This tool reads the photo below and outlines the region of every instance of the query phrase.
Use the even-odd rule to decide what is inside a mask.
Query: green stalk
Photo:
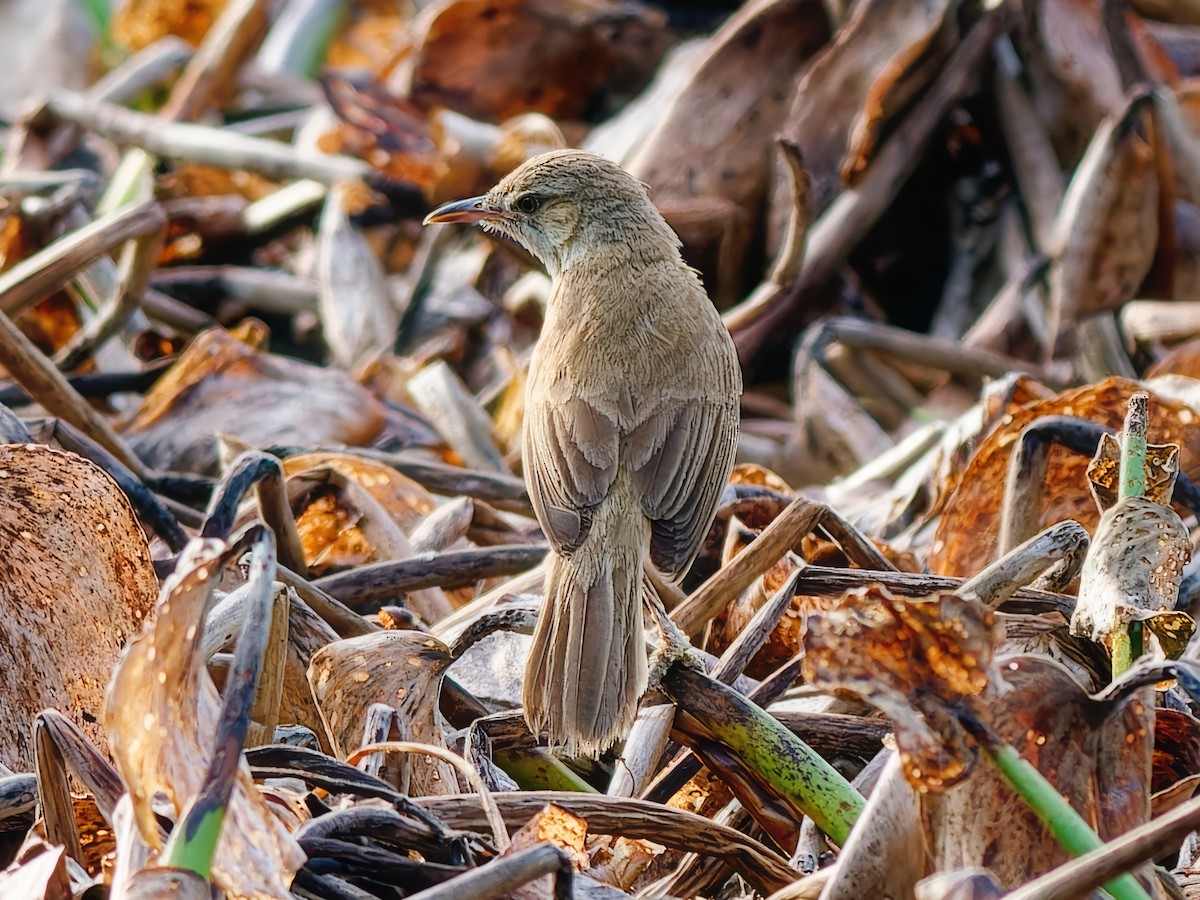
[[[770,715],[739,692],[705,674],[676,663],[667,672],[660,686],[681,709],[699,721],[717,741],[732,751],[792,808],[812,818],[815,824],[838,845],[843,845],[866,803],[861,794],[821,756]]]
[[[222,804],[216,807],[207,809],[194,816],[188,816],[177,828],[178,838],[174,833],[168,843],[165,854],[166,866],[189,870],[198,874],[206,881],[211,881],[211,867],[228,804]]]
[[[1119,497],[1123,499],[1144,497],[1146,489],[1146,466],[1148,419],[1148,394],[1139,391],[1130,397],[1121,438],[1121,454],[1119,472]],[[1126,672],[1141,654],[1141,624],[1134,622],[1129,625],[1127,631],[1114,633],[1113,639],[1111,671],[1114,682]]]
[[[495,751],[494,762],[515,781],[522,790],[546,790],[597,793],[600,792],[556,757],[542,749],[533,750],[517,753],[505,751]]]
[[[1103,847],[1104,843],[1070,804],[1041,774],[1035,767],[1021,756],[1016,749],[1000,740],[980,723],[963,722],[972,730],[986,754],[1004,778],[1018,793],[1064,848],[1075,857]],[[1106,883],[1103,888],[1116,900],[1151,900],[1149,895],[1132,875],[1125,873]]]

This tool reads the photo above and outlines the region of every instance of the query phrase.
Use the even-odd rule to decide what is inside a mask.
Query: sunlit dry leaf
[[[751,485],[765,487],[789,496],[793,490],[784,479],[771,470],[759,465],[751,463],[738,463],[734,468],[730,476],[729,483],[736,485]]]
[[[448,648],[434,637],[411,631],[384,631],[332,643],[315,653],[307,675],[336,755],[344,759],[363,744],[367,712],[373,703],[387,704],[397,710],[396,722],[401,731],[397,738],[445,748],[444,723],[439,707],[442,679],[451,660]],[[404,754],[398,763],[403,774],[400,789],[413,796],[452,794],[459,790],[454,767],[436,757]]]
[[[152,800],[161,791],[173,802],[178,813],[193,800],[204,782],[221,712],[221,699],[199,651],[204,625],[220,570],[233,554],[225,542],[198,538],[182,551],[174,574],[164,582],[154,618],[130,644],[109,685],[105,723],[115,761],[130,794],[142,839],[158,851],[163,848]],[[243,760],[231,796],[213,864],[214,883],[236,896],[289,899],[288,884],[306,856],[268,809]]]
[[[553,804],[549,804],[513,835],[511,846],[504,852],[509,855],[547,841],[570,855],[577,870],[584,870],[589,860],[584,846],[587,835],[587,821]],[[513,900],[549,900],[554,896],[553,885],[555,876],[547,875],[523,885],[512,893]]]
[[[21,858],[0,874],[0,895],[25,900],[72,900],[73,896],[71,881],[66,866],[65,848],[61,846],[51,847],[38,837],[33,847],[27,844]]]
[[[8,687],[0,696],[0,716],[11,724],[0,741],[0,761],[18,771],[30,771],[34,760],[28,724],[45,707],[65,710],[100,748],[107,745],[99,722],[104,706],[104,686],[123,646],[151,611],[157,586],[146,538],[125,495],[105,473],[89,461],[70,453],[32,444],[0,446],[0,531],[4,538],[3,576],[0,580],[0,665],[7,674]]]
[[[1026,425],[1045,416],[1066,415],[1089,419],[1119,430],[1130,395],[1141,388],[1137,383],[1115,377],[1099,383],[1072,389],[1051,400],[1033,403],[1005,420],[981,444],[965,470],[940,519],[927,561],[930,571],[944,575],[970,576],[994,559],[1005,480],[1014,443]],[[1072,518],[1093,532],[1100,516],[1087,488],[1088,457],[1055,446],[1049,453],[1046,483],[1040,497],[1038,529]],[[1180,445],[1180,469],[1194,479],[1200,476],[1200,431],[1195,427],[1200,418],[1192,408],[1151,391],[1148,412],[1156,440]],[[1037,490],[1031,485],[1024,490]]]
[[[162,37],[171,34],[181,37],[197,47],[210,26],[226,5],[229,0],[126,0],[116,5],[111,30],[113,41],[131,51],[140,50]]]
[[[558,119],[578,117],[611,77],[647,79],[665,48],[664,16],[635,3],[615,6],[593,0],[442,0],[425,9],[414,28],[419,43],[411,67],[411,98],[425,108],[445,106],[481,120],[498,122],[524,112],[541,112]]]
[[[1104,512],[1091,543],[1081,576],[1079,597],[1071,623],[1071,633],[1106,644],[1111,650],[1113,635],[1126,631],[1131,622],[1174,609],[1184,566],[1191,558],[1190,538],[1182,520],[1172,508],[1140,497],[1128,497]]]
[[[331,444],[361,445],[370,441],[383,426],[383,412],[378,402],[345,373],[259,352],[222,329],[214,329],[197,336],[173,367],[157,382],[124,430],[140,456],[150,465],[168,469],[214,470],[217,462],[216,435],[229,435],[254,448],[281,445],[316,446]]]
[[[1143,135],[1152,98],[1144,94],[1132,100],[1117,119],[1107,119],[1097,131],[1065,194],[1057,223],[1057,261],[1051,273],[1050,336],[1056,355],[1067,356],[1074,350],[1074,328],[1079,319],[1096,312],[1115,309],[1132,297],[1150,270],[1158,242],[1158,184],[1153,151]]]
[[[633,886],[654,861],[663,855],[665,847],[648,840],[617,837],[592,850],[590,866],[585,870],[590,877],[628,892],[632,892]]]
[[[896,737],[907,779],[921,792],[945,789],[968,774],[978,752],[973,742],[955,719],[954,708],[969,710],[988,685],[992,655],[999,636],[991,612],[979,604],[967,602],[946,591],[922,600],[898,599],[880,584],[848,593],[834,610],[810,614],[805,624],[803,669],[806,680],[818,686],[847,688],[883,710],[897,723]]]

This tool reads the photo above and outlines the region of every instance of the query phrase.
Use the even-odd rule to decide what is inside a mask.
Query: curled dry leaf
[[[0,741],[0,762],[19,771],[31,771],[33,754],[28,725],[41,710],[52,706],[66,711],[99,747],[107,746],[99,721],[103,712],[105,685],[123,647],[152,610],[157,586],[146,538],[127,498],[107,474],[87,460],[73,454],[33,444],[0,446],[0,530],[5,548],[0,590],[0,665],[7,674],[8,686],[0,695],[0,715],[11,724]]]
[[[588,861],[585,845],[587,834],[587,821],[551,803],[513,834],[511,846],[505,851],[505,855],[511,855],[544,842],[551,843],[568,854],[577,870],[585,869]],[[526,884],[514,891],[511,896],[513,900],[542,900],[553,896],[554,876],[547,875]]]
[[[171,369],[155,384],[123,431],[146,464],[164,469],[213,471],[217,464],[217,435],[228,435],[251,447],[287,445],[310,446],[333,444],[361,445],[370,442],[384,425],[383,409],[376,399],[344,373],[261,352],[223,329],[212,329],[197,336]]]
[[[446,645],[432,636],[410,631],[384,631],[331,643],[314,654],[307,675],[336,755],[344,759],[363,744],[367,715],[372,704],[381,703],[397,710],[395,722],[401,733],[396,738],[445,748],[444,723],[439,707],[442,679],[452,659]],[[400,763],[402,773],[400,789],[415,797],[457,793],[458,782],[454,767],[437,757],[403,754]]]
[[[1082,573],[1078,600],[1071,622],[1071,633],[1103,643],[1111,649],[1113,636],[1126,630],[1131,622],[1146,619],[1174,609],[1185,564],[1192,558],[1189,534],[1180,517],[1171,507],[1140,497],[1130,497],[1121,500],[1103,513],[1088,552]]]
[[[174,574],[164,582],[154,618],[130,644],[109,685],[105,722],[113,755],[130,795],[142,839],[154,849],[163,849],[153,801],[159,791],[173,801],[178,814],[195,797],[204,782],[221,714],[221,700],[200,650],[206,618],[221,568],[230,561],[234,551],[222,541],[197,538],[181,552]],[[234,896],[288,899],[290,881],[306,856],[269,809],[243,762],[236,778],[213,862],[213,882]]]
[[[740,297],[743,261],[761,217],[776,134],[786,120],[790,89],[798,71],[830,37],[826,6],[813,0],[756,0],[743,6],[710,40],[705,54],[685,89],[676,97],[634,155],[624,163],[631,174],[649,184],[654,201],[684,241],[690,257],[706,271],[715,270],[717,278],[709,278],[719,303]]]
[[[666,46],[665,17],[637,3],[612,4],[601,0],[442,0],[426,8],[414,27],[420,45],[411,61],[410,96],[422,108],[444,106],[485,121],[499,122],[524,112],[540,112],[558,119],[579,117],[610,79],[625,82],[636,91],[653,71]]]
[[[1055,355],[1065,356],[1074,350],[1075,327],[1079,319],[1096,312],[1115,309],[1131,299],[1149,272],[1158,246],[1158,209],[1159,187],[1153,151],[1144,136],[1152,95],[1145,93],[1135,97],[1117,118],[1107,120],[1099,128],[1066,191],[1057,221],[1057,261],[1051,274],[1050,337]]]
[[[840,172],[844,162],[854,165],[848,157],[853,128],[856,157],[869,151],[878,136],[880,118],[894,102],[888,98],[905,81],[912,85],[901,92],[909,97],[936,73],[936,64],[946,53],[942,49],[932,55],[933,66],[916,66],[930,46],[955,0],[872,0],[854,5],[853,14],[830,47],[821,52],[795,87],[784,137],[797,144],[812,180],[811,196],[814,213],[824,209],[841,188]],[[786,214],[780,210],[788,189],[781,179],[775,180],[775,218],[782,222]]]
[[[1143,388],[1127,379],[1111,378],[1099,383],[1069,390],[1052,399],[1035,402],[1009,416],[983,440],[962,475],[939,520],[927,563],[933,573],[966,577],[980,570],[995,557],[1001,507],[1011,454],[1018,437],[1028,425],[1046,416],[1076,416],[1119,430],[1130,395]],[[1093,532],[1100,516],[1087,488],[1088,457],[1057,446],[1048,451],[1047,473],[1038,504],[1038,530],[1072,518]],[[1195,427],[1200,418],[1194,408],[1151,391],[1148,412],[1158,440],[1180,445],[1180,469],[1194,479],[1200,477],[1200,431]],[[1037,490],[1034,486],[1024,486],[1025,491]]]
[[[847,593],[835,609],[810,614],[806,622],[803,670],[806,680],[818,686],[851,690],[888,714],[897,725],[896,737],[906,776],[919,792],[944,789],[967,776],[978,750],[955,718],[955,709],[971,712],[989,682],[989,670],[998,634],[992,613],[979,604],[967,602],[947,591],[918,600],[897,598],[880,584]]]

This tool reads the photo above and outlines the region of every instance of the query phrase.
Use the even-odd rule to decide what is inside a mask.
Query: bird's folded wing
[[[560,554],[570,554],[581,544],[590,526],[592,513],[608,493],[616,476],[619,448],[618,425],[581,398],[573,398],[562,402],[536,404],[526,410],[523,453],[529,491],[536,515],[552,547]]]
[[[737,444],[738,414],[736,400],[727,402],[693,399],[664,402],[622,440],[622,452],[646,515],[652,520],[651,561],[669,577],[683,575],[700,548],[732,465]]]

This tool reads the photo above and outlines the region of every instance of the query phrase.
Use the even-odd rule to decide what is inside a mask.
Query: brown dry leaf
[[[335,754],[343,760],[363,744],[368,711],[375,702],[393,707],[398,713],[395,721],[401,733],[395,739],[419,742],[445,748],[444,723],[439,707],[442,679],[452,659],[447,647],[434,637],[411,631],[384,631],[331,643],[314,654],[307,675]],[[454,767],[437,757],[407,754],[402,756],[398,767],[402,773],[400,789],[414,797],[457,793],[458,781]]]
[[[71,879],[66,866],[66,852],[64,846],[51,846],[40,838],[36,838],[24,846],[17,861],[0,873],[0,896],[25,900],[72,900],[73,895]]]
[[[1173,348],[1146,369],[1144,377],[1150,379],[1165,375],[1175,375],[1195,379],[1200,378],[1200,339],[1193,339],[1184,342]],[[1200,256],[1200,251],[1195,255]]]
[[[1117,504],[1119,492],[1120,442],[1114,435],[1104,434],[1096,454],[1089,464],[1087,473],[1093,496],[1102,512]],[[1175,444],[1161,445],[1148,444],[1146,448],[1146,499],[1159,504],[1167,504],[1171,501],[1178,472],[1178,461],[1179,449]]]
[[[705,54],[688,83],[624,167],[651,187],[651,196],[685,244],[689,261],[715,276],[706,278],[719,306],[740,297],[743,260],[755,236],[755,223],[761,220],[776,135],[786,119],[791,86],[799,70],[830,37],[826,6],[814,0],[756,0],[744,6],[708,41]]]
[[[180,813],[203,786],[221,713],[221,700],[200,652],[204,623],[221,570],[237,551],[218,539],[197,539],[188,544],[179,556],[174,574],[164,582],[153,619],[129,645],[111,681],[104,720],[113,755],[131,798],[141,838],[153,848],[163,849],[153,802],[156,793],[163,792]],[[305,860],[304,853],[265,804],[243,760],[236,779],[213,862],[213,883],[235,896],[288,900],[291,878]]]
[[[954,708],[970,709],[988,686],[992,656],[999,636],[992,613],[979,604],[967,602],[948,591],[917,600],[897,598],[879,584],[847,593],[833,610],[810,613],[805,623],[803,672],[806,680],[816,685],[849,689],[888,714],[896,724],[896,739],[907,778],[920,793],[945,789],[969,774],[978,751],[973,741],[956,721]]]
[[[1030,76],[1034,86],[1031,95],[1038,113],[1061,155],[1069,163],[1076,160],[1104,115],[1117,115],[1125,105],[1125,96],[1101,16],[1101,0],[1029,0],[1020,6],[1024,14]],[[1126,18],[1136,50],[1151,79],[1174,84],[1179,78],[1178,72],[1138,15],[1129,12]]]
[[[840,173],[848,154],[852,128],[861,131],[856,136],[859,152],[868,151],[875,139],[886,96],[929,48],[953,0],[926,0],[917,4],[903,0],[873,0],[855,5],[853,14],[834,42],[819,55],[795,87],[784,136],[798,146],[812,180],[810,196],[814,213],[823,210],[842,187]],[[781,233],[788,205],[788,187],[782,178],[775,179],[772,220],[779,223],[773,232]],[[921,67],[918,81],[931,77],[935,72]]]
[[[941,516],[927,562],[931,573],[968,577],[994,560],[1004,487],[1013,445],[1025,427],[1044,416],[1063,415],[1085,418],[1119,430],[1130,395],[1145,388],[1127,379],[1111,378],[1099,383],[1069,390],[1051,400],[1034,403],[1008,417],[982,442],[960,479]],[[1073,518],[1093,532],[1100,516],[1087,488],[1087,457],[1056,446],[1049,453],[1046,481],[1040,503],[1039,529]],[[1150,392],[1149,407],[1151,433],[1159,442],[1179,444],[1181,470],[1194,479],[1200,477],[1200,416],[1188,406]]]
[[[149,465],[164,469],[214,471],[217,463],[217,435],[228,435],[251,447],[283,445],[318,446],[324,444],[362,445],[373,439],[383,426],[383,411],[377,400],[345,373],[259,352],[223,329],[212,329],[197,336],[172,368],[151,389],[124,430],[137,452]]]
[[[1117,119],[1107,119],[1097,131],[1065,194],[1057,223],[1057,260],[1050,277],[1050,339],[1056,356],[1068,356],[1075,348],[1075,326],[1080,319],[1097,312],[1115,309],[1132,298],[1153,265],[1158,241],[1159,186],[1153,151],[1143,135],[1152,98],[1146,93],[1132,100]]]
[[[752,463],[738,463],[732,471],[729,480],[729,484],[760,486],[788,496],[792,495],[793,489],[782,477],[766,467]]]
[[[117,6],[111,27],[111,37],[119,45],[131,51],[137,51],[170,34],[177,35],[195,46],[199,45],[208,29],[229,0],[125,0]]]
[[[333,41],[326,54],[325,64],[328,70],[367,71],[378,77],[384,77],[400,55],[409,48],[405,10],[392,0],[358,0],[348,8],[348,20]]]
[[[1071,633],[1103,644],[1111,650],[1114,634],[1126,632],[1130,623],[1174,610],[1185,565],[1191,558],[1190,536],[1180,517],[1172,508],[1142,497],[1127,497],[1104,512],[1090,545],[1082,572],[1078,599],[1071,622]]]
[[[1022,656],[999,661],[1000,682],[986,700],[992,724],[1001,739],[1014,746],[1089,822],[1097,823],[1100,836],[1107,841],[1145,820],[1148,811],[1149,765],[1141,757],[1145,710],[1137,694],[1114,705],[1094,702],[1063,667],[1043,657]],[[933,871],[943,871],[975,865],[984,859],[1002,884],[1012,888],[1067,861],[1068,855],[993,766],[976,766],[965,781],[945,793],[921,796],[922,814]]]
[[[414,28],[420,42],[412,61],[410,97],[422,108],[445,106],[477,119],[499,122],[525,112],[540,112],[557,119],[576,118],[613,75],[636,79],[639,69],[648,78],[665,48],[665,16],[635,3],[616,4],[598,0],[443,0],[425,9]]]
[[[1158,708],[1155,712],[1155,732],[1152,762],[1153,816],[1157,816],[1191,797],[1200,783],[1200,720],[1179,710]]]
[[[33,752],[28,724],[41,709],[53,707],[67,711],[92,741],[102,748],[107,744],[100,724],[107,681],[123,646],[152,610],[157,584],[145,535],[126,497],[106,473],[87,460],[70,453],[32,444],[0,446],[0,529],[5,549],[0,589],[0,663],[9,685],[0,698],[3,720],[11,724],[0,743],[0,762],[18,771],[31,771]]]

